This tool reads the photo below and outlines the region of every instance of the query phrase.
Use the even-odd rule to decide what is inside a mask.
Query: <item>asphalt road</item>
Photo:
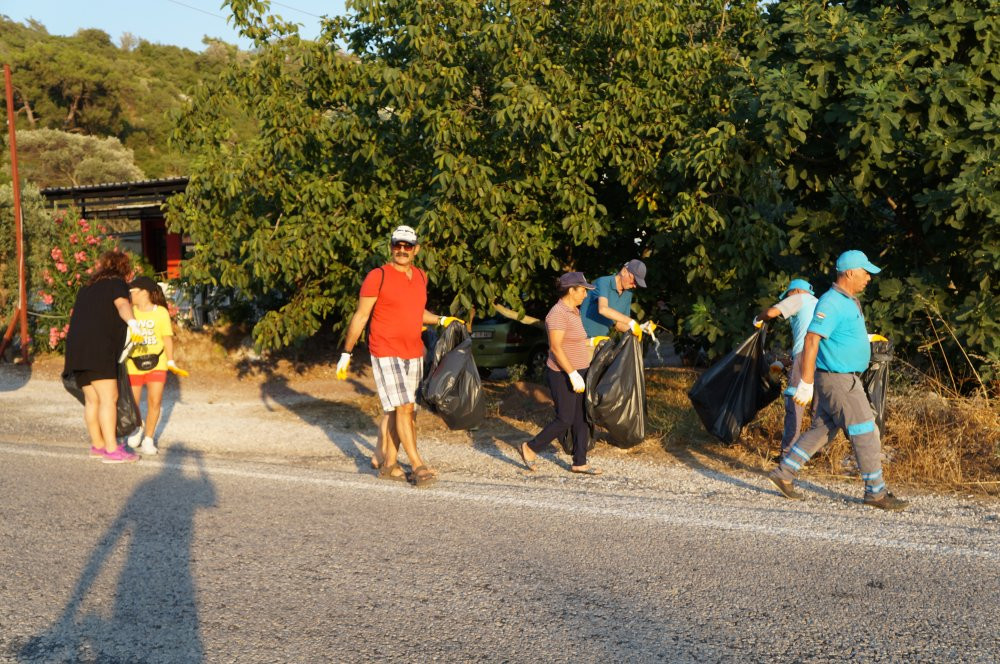
[[[824,500],[793,504],[770,496],[742,501],[736,493],[606,490],[590,479],[575,483],[486,480],[454,474],[424,491],[350,471],[258,464],[211,458],[180,446],[133,466],[109,466],[88,459],[80,449],[0,443],[0,661],[165,662],[477,661],[546,662],[883,661],[994,662],[999,660],[1000,540],[996,513],[980,509],[972,519],[939,518],[944,507],[925,502],[915,515],[886,514]]]

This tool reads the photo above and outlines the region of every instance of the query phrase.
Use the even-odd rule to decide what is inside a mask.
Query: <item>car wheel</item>
[[[548,355],[548,351],[547,347],[540,347],[542,348],[537,348],[530,353],[528,366],[529,374],[534,377],[542,377],[546,364]]]

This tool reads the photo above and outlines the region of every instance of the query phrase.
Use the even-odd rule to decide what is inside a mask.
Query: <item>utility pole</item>
[[[7,121],[8,125],[12,172],[13,210],[15,219],[16,253],[18,268],[18,303],[5,334],[0,345],[0,362],[4,353],[13,336],[15,327],[19,321],[20,325],[21,354],[25,363],[30,363],[29,352],[30,339],[27,322],[27,295],[25,273],[25,263],[23,239],[23,222],[21,206],[19,174],[17,165],[15,119],[13,103],[13,91],[10,66],[5,63],[4,72],[6,95]]]

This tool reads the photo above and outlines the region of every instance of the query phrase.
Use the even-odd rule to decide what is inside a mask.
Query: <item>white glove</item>
[[[189,377],[189,372],[178,367],[173,359],[167,362],[167,369],[171,372],[180,377]]]
[[[760,320],[757,316],[753,320],[753,325],[756,329],[760,329],[762,326],[764,321]]]
[[[585,390],[585,382],[583,378],[578,371],[575,370],[569,374],[569,378],[574,392],[579,393],[583,393]]]
[[[792,398],[795,403],[801,406],[808,406],[811,402],[813,398],[814,387],[813,383],[808,383],[804,381],[800,381]]]
[[[144,340],[144,336],[137,320],[135,319],[129,319],[127,323],[130,333],[130,340],[134,343],[140,344]]]
[[[336,378],[339,380],[344,380],[347,378],[347,374],[351,359],[351,354],[347,352],[342,352],[341,356],[338,362],[336,370]]]
[[[641,338],[643,330],[639,324],[633,319],[629,319],[628,325],[629,327],[629,331],[634,335]]]

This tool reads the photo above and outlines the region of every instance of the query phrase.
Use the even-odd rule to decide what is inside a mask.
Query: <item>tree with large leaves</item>
[[[352,311],[361,274],[384,255],[389,229],[402,222],[415,226],[424,239],[423,265],[429,269],[432,293],[453,310],[485,309],[498,300],[520,309],[549,299],[552,276],[569,267],[597,276],[642,252],[651,268],[652,294],[684,317],[700,303],[702,313],[680,323],[717,341],[756,290],[756,278],[781,247],[782,233],[772,221],[780,204],[773,175],[758,165],[763,153],[742,139],[743,129],[730,122],[736,70],[749,67],[738,51],[759,18],[755,3],[572,2],[515,0],[497,3],[426,0],[357,1],[350,17],[329,20],[318,42],[300,41],[293,26],[268,15],[265,1],[231,0],[235,24],[259,46],[254,61],[201,88],[180,120],[174,138],[194,154],[190,186],[171,208],[172,224],[196,240],[196,255],[186,268],[190,277],[238,289],[251,297],[279,296],[280,302],[258,322],[254,332],[261,346],[280,346],[315,332],[326,317],[338,322]],[[253,122],[252,131],[239,131],[232,120],[241,113]],[[333,45],[347,43],[347,55]]]
[[[747,82],[758,109],[759,137],[773,153],[786,188],[782,195],[795,207],[788,217],[789,250],[815,265],[816,273],[830,274],[837,252],[853,247],[865,250],[883,270],[866,296],[873,323],[911,349],[942,336],[953,358],[961,357],[954,340],[967,347],[981,373],[1000,366],[1000,177],[1000,6],[990,0],[915,0],[904,2],[786,0],[769,5],[756,66]]]

